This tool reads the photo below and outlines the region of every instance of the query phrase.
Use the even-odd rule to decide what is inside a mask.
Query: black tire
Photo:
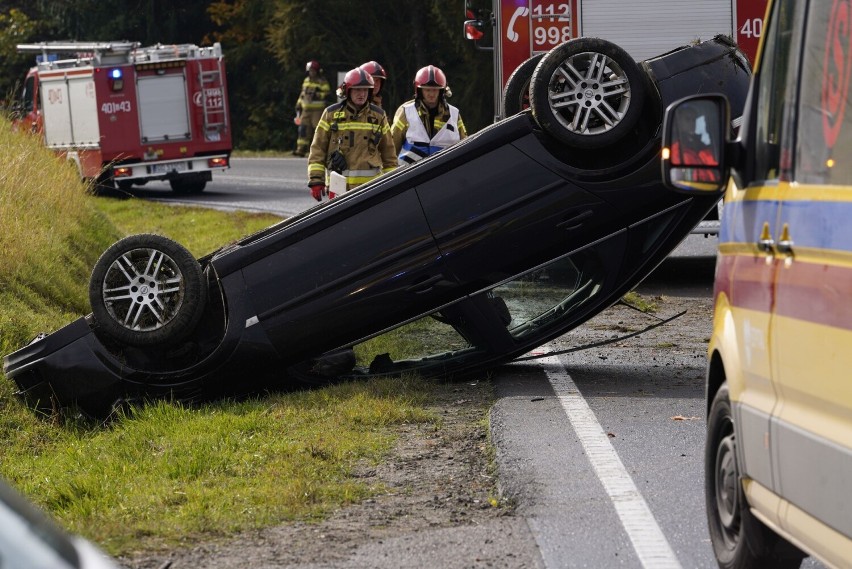
[[[114,195],[116,187],[115,182],[112,176],[102,173],[96,178],[92,179],[88,179],[91,194],[97,196],[101,196],[101,197]]]
[[[708,525],[711,541],[719,566],[724,569],[754,569],[768,567],[783,569],[791,569],[799,567],[804,556],[802,552],[766,526],[751,513],[743,491],[741,477],[736,458],[736,436],[727,383],[724,383],[714,397],[708,420],[705,456],[705,494]]]
[[[507,81],[503,94],[503,103],[504,117],[508,117],[516,114],[530,107],[529,89],[533,73],[538,63],[544,55],[544,52],[533,56],[525,61],[513,71]]]
[[[207,286],[199,263],[184,247],[166,237],[150,234],[140,234],[127,237],[116,242],[103,253],[94,267],[89,285],[89,296],[95,321],[100,329],[116,341],[133,346],[146,346],[169,343],[181,340],[194,330],[205,308],[207,296]]]
[[[120,180],[116,182],[118,189],[125,192],[131,190],[133,186],[133,182],[129,180]]]
[[[203,192],[206,187],[206,180],[202,179],[192,178],[176,178],[169,180],[169,183],[173,192],[180,194],[198,194]]]
[[[642,70],[630,55],[617,45],[598,38],[577,38],[554,48],[543,57],[535,69],[530,84],[530,101],[533,115],[540,126],[553,137],[569,146],[583,148],[598,148],[615,143],[630,133],[640,119],[645,96],[645,83]]]

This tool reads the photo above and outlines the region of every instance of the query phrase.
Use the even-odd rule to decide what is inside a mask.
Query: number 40
[[[763,20],[760,18],[746,19],[738,32],[743,36],[749,38],[753,37],[757,38],[761,37],[763,24]]]

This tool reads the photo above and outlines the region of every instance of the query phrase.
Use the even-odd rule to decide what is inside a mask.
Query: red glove
[[[330,192],[328,192],[329,200],[336,198],[336,194],[333,192],[328,191]]]
[[[312,197],[317,201],[322,201],[322,196],[327,193],[327,187],[323,184],[314,184],[310,185],[310,189]]]

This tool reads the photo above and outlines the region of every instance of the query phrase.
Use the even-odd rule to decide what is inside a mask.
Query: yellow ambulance
[[[716,271],[714,327],[708,351],[705,477],[707,518],[711,540],[720,568],[799,567],[803,556],[812,555],[830,567],[852,567],[852,88],[852,0],[773,0],[769,4],[749,96],[741,123],[730,120],[724,96],[705,95],[678,101],[668,109],[664,125],[663,176],[671,187],[684,193],[725,192]]]

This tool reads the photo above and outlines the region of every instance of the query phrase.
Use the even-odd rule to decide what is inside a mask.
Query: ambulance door
[[[781,523],[791,534],[809,544],[818,531],[801,532],[809,516],[825,524],[823,535],[838,533],[846,537],[846,553],[852,556],[852,493],[848,492],[852,473],[852,279],[852,95],[849,91],[852,75],[852,36],[850,32],[848,4],[810,1],[800,66],[800,81],[794,166],[794,181],[781,197],[776,251],[779,264],[776,279],[776,298],[771,331],[772,369],[779,400],[773,419],[773,450],[776,454],[781,496],[792,503]],[[849,562],[850,556],[828,560],[839,566]]]
[[[774,293],[773,285],[779,266],[775,245],[779,233],[777,220],[779,198],[788,186],[782,165],[786,103],[791,96],[790,75],[790,58],[794,51],[791,14],[796,0],[780,0],[774,4],[773,23],[766,34],[763,56],[753,81],[746,131],[748,185],[744,188],[735,190],[726,203],[720,238],[716,296],[717,307],[727,299],[736,340],[729,345],[736,350],[736,358],[726,356],[725,364],[737,430],[737,450],[742,471],[746,477],[769,489],[777,488],[772,465],[770,424],[777,398],[771,375],[770,332]]]

